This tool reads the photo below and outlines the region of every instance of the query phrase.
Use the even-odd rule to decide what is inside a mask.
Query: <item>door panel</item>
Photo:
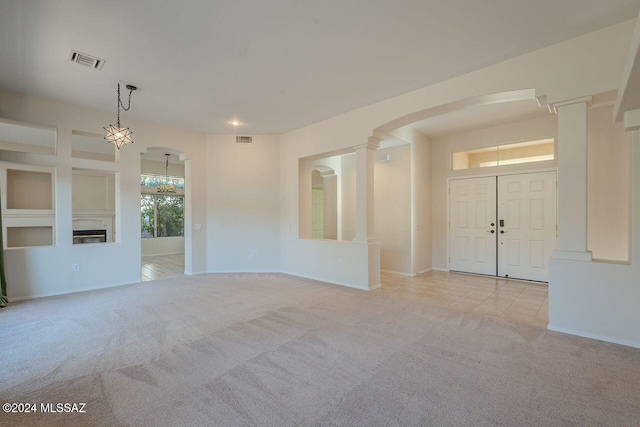
[[[450,180],[450,198],[449,202],[450,210],[449,216],[450,220],[449,240],[450,244],[450,262],[449,266],[451,270],[490,275],[496,275],[496,236],[495,232],[496,204],[496,177],[478,178],[454,180]]]
[[[556,247],[556,172],[551,172],[498,176],[498,276],[548,282],[548,261]],[[504,226],[499,222],[504,219]]]

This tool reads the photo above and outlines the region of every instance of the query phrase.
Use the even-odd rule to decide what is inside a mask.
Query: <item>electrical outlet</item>
[[[338,260],[338,266],[341,267],[343,266],[343,259],[341,258],[339,259]]]
[[[194,223],[194,230],[196,230],[197,231],[202,229],[202,225],[200,223],[196,223],[195,225]]]
[[[254,250],[253,249],[250,253],[250,257],[253,258],[257,257],[256,256],[256,251]]]
[[[78,272],[80,271],[80,267],[79,263],[74,263],[73,265],[72,263],[72,268],[73,272]]]

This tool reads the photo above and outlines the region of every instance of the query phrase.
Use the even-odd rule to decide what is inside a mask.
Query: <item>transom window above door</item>
[[[499,145],[464,151],[452,152],[451,170],[460,170],[516,164],[530,163],[534,162],[554,160],[555,156],[555,142],[554,138],[544,139]]]

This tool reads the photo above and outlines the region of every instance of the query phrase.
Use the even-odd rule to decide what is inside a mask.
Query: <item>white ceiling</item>
[[[242,133],[281,133],[458,75],[635,17],[640,9],[640,0],[406,0],[328,1],[306,0],[204,0],[179,2],[167,0],[0,0],[0,88],[23,92],[85,106],[115,112],[115,90],[118,79],[140,86],[128,115],[208,133],[233,133],[229,120],[239,119]],[[68,62],[71,48],[106,59],[103,70],[97,71]]]

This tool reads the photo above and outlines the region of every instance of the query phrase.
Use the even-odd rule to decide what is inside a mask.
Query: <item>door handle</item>
[[[487,233],[491,233],[491,234],[495,233],[495,230],[486,230]]]
[[[502,230],[500,230],[500,234],[503,234],[508,233],[506,231]]]

